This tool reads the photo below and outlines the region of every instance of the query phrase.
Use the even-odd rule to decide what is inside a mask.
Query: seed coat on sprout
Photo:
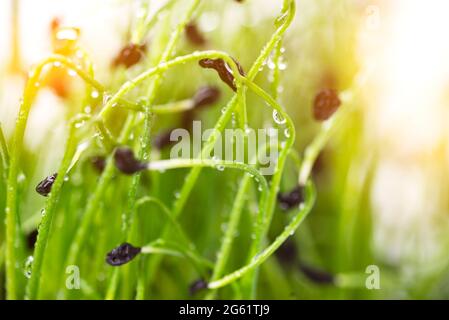
[[[204,68],[214,69],[218,74],[221,80],[227,84],[235,92],[237,89],[234,83],[234,76],[231,71],[231,68],[225,63],[223,59],[219,58],[220,59],[213,59],[208,58],[199,60],[199,65]],[[234,59],[233,59],[237,66],[240,75],[245,76],[245,73],[241,65]]]
[[[278,193],[278,196],[277,196],[279,204],[282,210],[287,211],[295,207],[296,207],[304,201],[304,192],[303,187],[298,185],[293,189],[289,192],[285,193]]]
[[[143,170],[147,167],[146,163],[142,163],[136,158],[132,149],[125,147],[117,148],[114,154],[114,158],[116,167],[124,174],[130,175]]]
[[[145,55],[146,48],[146,44],[141,45],[130,43],[121,49],[117,56],[113,59],[112,66],[114,67],[123,66],[129,68],[135,65],[140,62]]]
[[[197,24],[193,21],[186,25],[185,29],[185,33],[188,40],[193,44],[198,46],[202,46],[206,44],[207,41],[199,29]]]
[[[38,193],[43,196],[48,196],[48,195],[51,191],[53,185],[57,177],[57,173],[55,173],[47,177],[40,182],[38,184],[35,189],[37,193]]]
[[[331,89],[322,89],[316,96],[314,100],[313,109],[313,115],[315,120],[320,121],[324,121],[329,119],[337,110],[341,104],[341,100],[339,99],[338,94],[335,90]]]
[[[134,246],[130,244],[125,242],[112,250],[108,253],[107,252],[106,261],[107,263],[112,266],[120,266],[129,262],[135,258],[141,251],[141,247],[134,247]]]
[[[302,273],[312,282],[322,285],[331,285],[335,283],[335,277],[331,273],[321,270],[315,268],[303,263],[300,263],[299,268]]]
[[[190,295],[192,296],[199,292],[199,291],[203,290],[207,288],[208,284],[204,279],[199,279],[195,281],[190,285],[189,290]]]
[[[200,108],[211,105],[218,101],[220,97],[220,91],[217,87],[211,86],[204,86],[200,88],[199,88],[195,94],[193,98],[194,106],[194,108]]]

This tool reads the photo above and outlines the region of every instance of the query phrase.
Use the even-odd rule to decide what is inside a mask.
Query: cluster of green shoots
[[[100,288],[84,278],[81,266],[81,296],[68,288],[62,275],[58,278],[60,290],[51,298],[91,297],[111,299],[122,297],[141,299],[151,297],[148,290],[156,281],[164,257],[171,256],[186,260],[204,281],[205,297],[209,299],[217,298],[223,288],[230,287],[234,298],[256,298],[260,267],[299,227],[313,207],[316,196],[310,174],[315,160],[341,117],[339,112],[323,125],[318,135],[307,148],[303,156],[294,150],[295,126],[278,99],[283,38],[295,16],[295,1],[285,0],[281,11],[274,24],[275,30],[246,74],[242,75],[235,60],[226,52],[211,50],[197,51],[185,55],[175,56],[176,47],[186,27],[199,13],[201,0],[192,0],[165,43],[165,47],[153,66],[120,85],[114,93],[96,80],[91,62],[86,54],[79,56],[77,62],[69,56],[54,54],[37,64],[29,73],[12,139],[9,146],[1,133],[2,177],[6,183],[6,236],[5,240],[6,292],[8,299],[36,299],[49,296],[48,291],[42,292],[50,278],[51,267],[43,267],[54,259],[49,252],[64,252],[63,261],[58,263],[59,273],[63,273],[67,266],[80,266],[89,244],[99,241],[98,251],[110,244],[130,243],[140,248],[138,257],[128,265],[113,267],[104,262],[107,251],[96,253],[94,260],[108,269],[104,285]],[[229,66],[234,78],[235,91],[216,121],[214,129],[222,132],[232,120],[245,132],[249,125],[246,100],[249,93],[256,95],[282,123],[289,133],[281,145],[274,173],[269,179],[260,173],[257,166],[208,158],[218,137],[212,134],[204,145],[198,158],[158,160],[158,166],[151,166],[152,152],[152,131],[156,116],[184,112],[185,108],[177,104],[159,105],[155,103],[168,71],[186,65],[197,68],[197,63],[204,59],[221,59]],[[78,113],[70,119],[67,139],[62,159],[43,210],[27,276],[24,282],[22,253],[24,249],[19,179],[24,148],[24,137],[29,114],[39,90],[39,84],[48,67],[57,65],[74,73],[86,83],[88,98],[95,92],[104,102],[98,110]],[[199,180],[202,170],[208,167],[238,170],[233,182],[238,185],[215,260],[206,257],[183,227],[180,218]],[[79,203],[67,195],[69,186],[66,177],[78,166],[82,166],[83,154],[94,139],[98,140],[105,155],[104,168],[86,197],[86,202]],[[282,179],[290,158],[295,165],[298,183],[304,190],[304,201],[295,208],[290,221],[271,242],[268,237]],[[145,170],[134,173],[130,179],[123,179],[117,190],[126,193],[115,201],[109,186],[121,174],[114,161],[114,152],[118,147],[128,145],[133,147],[140,162],[150,163]],[[151,189],[174,169],[189,168],[175,198],[168,206],[159,191]],[[173,7],[177,1],[168,1],[156,13],[140,16],[130,41],[140,46],[148,34],[159,22],[158,16]],[[142,222],[138,209],[150,207],[164,221],[157,237],[148,243],[140,243],[144,237],[140,234]],[[256,208],[254,214],[250,214],[250,240],[247,251],[239,253],[238,268],[230,269],[232,253],[240,251],[234,240],[245,212],[250,206]],[[55,229],[55,216],[65,214],[64,203],[80,208],[75,217],[62,219],[63,224],[73,223],[65,234],[58,234],[61,248],[49,244]],[[254,81],[269,58],[274,62],[273,77],[270,89],[266,91]],[[107,222],[102,225],[106,230],[95,232],[93,227],[100,220],[120,220],[120,227],[107,229]],[[125,114],[118,130],[111,128],[110,119],[117,110]],[[106,218],[107,207],[120,206],[124,216]],[[129,94],[137,90],[144,93],[145,100],[133,101]],[[140,135],[136,147],[132,141],[137,127]],[[149,189],[144,187],[149,177],[151,181]],[[126,295],[119,295],[119,290],[128,291]],[[252,185],[260,192],[251,193]],[[125,202],[123,208],[118,199]],[[224,174],[220,169],[215,174]]]

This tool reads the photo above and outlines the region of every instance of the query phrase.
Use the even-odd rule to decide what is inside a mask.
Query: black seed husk
[[[187,25],[186,24],[185,32],[187,39],[193,44],[199,46],[203,46],[207,42],[205,38],[199,29],[196,23],[192,22]]]
[[[171,132],[175,129],[168,129],[159,133],[153,138],[152,143],[153,147],[159,150],[161,150],[166,147],[169,146],[175,142],[176,141],[171,141],[170,138]]]
[[[199,292],[199,291],[203,290],[207,288],[208,284],[205,280],[201,279],[198,279],[191,284],[189,288],[190,295],[192,296]]]
[[[122,147],[116,149],[114,156],[115,164],[118,169],[123,173],[130,175],[145,169],[147,165],[141,162],[135,158],[133,151],[129,148]]]
[[[211,86],[204,86],[200,88],[199,88],[197,92],[195,94],[193,98],[194,106],[194,108],[200,108],[211,105],[218,101],[220,97],[220,91],[217,87]]]
[[[323,121],[327,120],[336,112],[338,108],[341,104],[341,102],[336,91],[332,89],[322,89],[316,96],[314,100],[313,109],[313,115],[315,120],[319,121]]]
[[[296,244],[290,239],[289,239],[277,250],[275,254],[280,262],[285,265],[293,265],[297,260],[298,256],[298,252]]]
[[[114,266],[119,266],[127,263],[133,259],[141,252],[141,248],[139,247],[135,247],[128,243],[124,243],[119,246],[115,248],[107,254],[106,259],[106,261],[109,265]]]
[[[48,195],[51,191],[53,185],[57,177],[57,173],[55,173],[47,177],[40,182],[38,184],[35,189],[37,193],[38,193],[43,196],[48,196]]]
[[[278,193],[278,196],[277,196],[279,204],[282,210],[287,211],[297,206],[304,201],[304,188],[298,185],[294,189],[289,192],[285,193]]]
[[[37,229],[33,229],[26,237],[27,247],[32,250],[34,248],[37,238],[38,234],[38,230]]]
[[[130,43],[122,48],[118,54],[114,59],[112,63],[113,68],[121,65],[129,68],[140,62],[140,60],[144,57],[146,49],[146,45],[141,45]]]
[[[237,89],[234,83],[234,77],[229,66],[225,63],[223,59],[211,59],[208,58],[199,60],[199,65],[204,68],[215,69],[218,74],[221,80],[227,84],[235,92]],[[245,72],[239,63],[234,59],[233,59],[237,66],[239,73],[243,76],[245,76]]]
[[[305,264],[301,263],[299,267],[300,271],[311,281],[317,284],[324,285],[330,285],[334,284],[335,279],[333,275],[331,273],[321,270],[315,268]]]
[[[90,158],[90,160],[93,166],[99,173],[103,172],[104,169],[106,164],[106,160],[105,157],[101,156],[94,156]]]

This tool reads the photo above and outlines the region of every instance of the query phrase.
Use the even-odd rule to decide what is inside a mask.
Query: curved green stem
[[[295,1],[285,0],[284,3],[284,7],[278,19],[282,18],[281,24],[277,28],[273,35],[264,47],[248,73],[246,78],[251,81],[253,80],[259,72],[262,66],[277,43],[290,25],[295,14]],[[202,167],[195,167],[190,170],[180,191],[180,196],[176,200],[173,207],[173,216],[176,217],[180,215],[195,184],[198,179],[201,172]],[[218,120],[214,128],[214,130],[221,132],[225,127],[229,121],[238,103],[238,99],[235,95],[223,110],[223,113]],[[205,144],[200,154],[204,156],[210,153],[216,141],[215,135],[211,135]],[[149,280],[153,276],[158,264],[160,260],[153,259],[153,263],[149,271]],[[233,73],[238,76],[238,73],[234,72]]]
[[[165,61],[152,68],[151,68],[135,77],[135,78],[124,83],[117,92],[105,105],[99,114],[99,117],[106,117],[125,95],[132,90],[145,81],[154,76],[160,77],[166,71],[173,67],[182,65],[189,62],[196,61],[207,58],[214,59],[222,59],[230,66],[237,83],[241,82],[243,77],[238,71],[238,67],[232,58],[227,53],[214,50],[206,50],[208,51],[196,52],[182,56],[177,57],[171,60]],[[151,106],[147,107],[151,110]]]

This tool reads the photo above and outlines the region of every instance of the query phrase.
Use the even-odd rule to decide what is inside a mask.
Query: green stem
[[[56,207],[61,191],[65,176],[69,168],[77,146],[75,134],[76,127],[76,123],[89,117],[82,114],[71,121],[69,134],[62,162],[58,171],[58,175],[53,185],[44,209],[42,219],[39,226],[37,239],[34,252],[31,276],[26,289],[26,298],[32,300],[38,297],[39,284],[41,279],[41,270],[46,248],[48,243],[49,234],[56,209]]]
[[[295,140],[295,130],[293,122],[289,116],[277,102],[267,93],[255,84],[244,77],[243,81],[245,85],[265,101],[285,120],[287,128],[290,133],[281,150],[270,185],[270,189],[266,205],[268,206],[259,212],[256,227],[254,233],[254,239],[250,251],[249,257],[251,257],[258,252],[259,252],[263,244],[264,239],[269,229],[274,211],[284,166],[288,157],[290,150]],[[252,298],[254,298],[256,288],[257,276],[257,272],[255,272],[251,280],[249,280],[245,283],[244,294],[248,294]]]
[[[306,197],[305,203],[301,207],[292,220],[268,247],[259,253],[255,255],[249,263],[241,268],[213,282],[209,283],[208,288],[211,289],[216,289],[227,285],[235,281],[248,273],[253,271],[271,256],[297,229],[308,215],[312,208],[316,199],[316,192],[312,182],[310,180],[306,185],[305,193]]]
[[[162,81],[163,70],[156,72],[156,76],[153,82],[149,88],[147,103],[144,110],[144,124],[143,133],[140,139],[140,158],[144,161],[148,160],[149,158],[151,146],[150,139],[152,120],[153,115],[150,109],[153,104]],[[187,10],[184,16],[171,35],[168,43],[158,62],[159,66],[167,61],[171,57],[182,32],[198,7],[201,0],[193,0]],[[132,225],[134,218],[134,208],[137,195],[137,191],[140,180],[141,174],[139,173],[134,176],[128,195],[127,214],[125,228],[126,237],[129,238],[133,236],[131,225]],[[118,283],[118,269],[115,269],[106,296],[107,299],[112,299],[115,295],[116,290]],[[143,77],[139,78],[132,82],[128,89],[130,89],[140,81],[146,80],[146,76],[144,72]],[[125,83],[125,90],[121,90],[115,95],[115,99],[125,92],[127,87]],[[113,104],[107,104],[105,109]],[[235,65],[235,69],[237,72],[237,68]]]
[[[284,7],[279,18],[283,18],[281,24],[274,33],[261,52],[248,73],[247,79],[251,81],[256,77],[267,58],[279,40],[290,25],[295,14],[295,1],[285,0],[284,3]],[[180,215],[195,184],[201,172],[202,167],[195,167],[190,170],[181,189],[179,198],[175,202],[173,208],[173,216],[176,217]],[[218,120],[213,130],[221,132],[225,127],[229,121],[238,103],[238,99],[234,96],[225,108],[223,113]],[[210,153],[216,141],[215,135],[211,135],[205,144],[201,152],[202,155],[206,155]],[[150,267],[148,278],[151,281],[160,259],[153,259],[153,263]],[[234,72],[232,73],[238,76],[238,73]],[[234,64],[230,64],[231,68]]]
[[[2,162],[3,172],[3,178],[5,182],[7,181],[7,177],[9,168],[9,163],[10,161],[8,148],[5,136],[0,122],[0,154]]]
[[[12,146],[10,164],[8,175],[8,185],[6,205],[6,240],[7,244],[6,255],[7,287],[7,297],[10,299],[17,299],[17,290],[16,286],[17,278],[17,271],[19,263],[16,258],[16,252],[20,242],[17,234],[19,217],[17,206],[17,178],[19,170],[19,163],[21,155],[23,151],[23,140],[30,110],[38,91],[39,86],[37,84],[44,67],[55,62],[59,62],[74,70],[81,78],[91,85],[99,89],[103,89],[102,85],[90,77],[90,75],[76,66],[73,62],[61,55],[52,55],[38,64],[29,74],[29,77],[25,87],[23,99],[20,108],[12,141]]]

